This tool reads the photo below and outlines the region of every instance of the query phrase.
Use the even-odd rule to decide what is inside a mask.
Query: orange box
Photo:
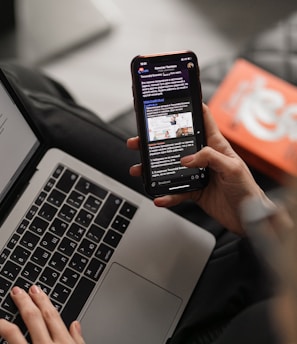
[[[238,153],[247,163],[280,182],[287,176],[297,176],[297,88],[285,81],[243,59],[238,59],[216,91],[208,105],[222,133],[230,142]]]

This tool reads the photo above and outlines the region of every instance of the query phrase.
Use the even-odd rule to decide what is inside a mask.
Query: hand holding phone
[[[181,165],[180,158],[195,153],[206,145],[204,131],[201,88],[199,78],[199,68],[196,55],[190,51],[178,52],[134,57],[131,63],[134,103],[140,140],[140,148],[145,188],[148,194],[154,197],[163,195],[196,190],[205,187],[208,181],[208,172],[206,168],[187,168]]]

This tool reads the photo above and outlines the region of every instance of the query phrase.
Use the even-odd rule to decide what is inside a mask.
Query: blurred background
[[[1,0],[0,9],[0,59],[16,59],[26,64],[40,67],[48,74],[64,84],[74,96],[78,102],[92,110],[105,120],[109,121],[132,108],[132,100],[130,70],[130,60],[138,54],[187,49],[195,51],[202,67],[221,58],[233,56],[253,37],[293,13],[297,8],[297,0],[272,1],[268,0],[112,0]]]

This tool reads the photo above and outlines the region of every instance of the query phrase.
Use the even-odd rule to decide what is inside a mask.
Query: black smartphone
[[[191,191],[205,187],[208,181],[208,171],[204,168],[187,168],[181,165],[180,161],[181,157],[195,153],[206,145],[203,120],[201,87],[200,82],[198,61],[196,56],[191,50],[153,55],[137,56],[131,61],[132,84],[134,103],[140,140],[140,148],[145,188],[148,194],[154,197],[169,194]]]

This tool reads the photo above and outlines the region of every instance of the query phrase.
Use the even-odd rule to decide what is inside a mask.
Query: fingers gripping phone
[[[208,181],[208,171],[204,168],[187,168],[181,165],[180,160],[184,156],[192,154],[203,148],[206,144],[204,132],[201,88],[199,78],[199,68],[196,55],[190,51],[179,52],[142,56],[136,56],[131,63],[132,85],[137,122],[144,181],[146,192],[153,197],[168,194],[191,191],[205,187]]]

